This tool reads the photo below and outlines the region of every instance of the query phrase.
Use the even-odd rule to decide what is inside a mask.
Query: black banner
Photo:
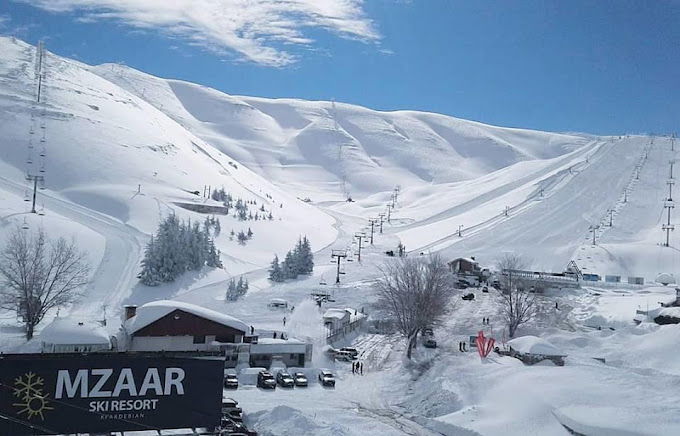
[[[224,358],[182,357],[168,357],[161,355],[110,354],[66,355],[53,354],[35,355],[0,355],[0,435],[22,435],[100,432],[212,427],[220,423]]]

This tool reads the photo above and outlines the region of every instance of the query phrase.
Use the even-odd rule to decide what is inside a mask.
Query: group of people
[[[467,352],[468,351],[467,347],[467,343],[464,341],[460,341],[459,344],[459,351],[463,352]]]
[[[352,362],[352,373],[354,374],[358,374],[363,375],[363,363],[361,362]]]
[[[483,325],[490,325],[490,318],[488,317],[483,317]]]

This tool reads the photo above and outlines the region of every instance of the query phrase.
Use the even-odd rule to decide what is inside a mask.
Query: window
[[[193,343],[196,344],[204,344],[206,339],[205,335],[201,335],[199,336],[193,336]]]

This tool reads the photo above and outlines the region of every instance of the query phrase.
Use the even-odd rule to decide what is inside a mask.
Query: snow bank
[[[677,427],[680,421],[677,417],[677,409],[673,410],[662,408],[655,410],[637,408],[633,406],[625,408],[617,407],[611,407],[574,405],[557,409],[553,413],[560,423],[568,427],[573,431],[586,435],[611,436],[652,436],[677,435]],[[639,425],[641,421],[645,422],[644,426]]]
[[[313,418],[304,414],[300,410],[290,407],[281,405],[275,407],[270,411],[259,412],[248,416],[248,422],[253,424],[254,429],[261,435],[266,436],[287,436],[332,434],[340,436],[352,434],[349,428],[336,422],[327,423],[322,421],[317,417]],[[333,419],[330,415],[328,418]]]
[[[556,347],[544,339],[534,336],[522,336],[508,341],[507,344],[520,353],[531,354],[538,354],[548,356],[566,356],[566,354],[561,351]]]

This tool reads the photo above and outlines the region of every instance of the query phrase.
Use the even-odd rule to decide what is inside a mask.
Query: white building
[[[335,331],[341,329],[350,323],[350,314],[351,312],[346,309],[340,308],[330,308],[326,310],[323,316],[323,322],[327,329],[331,331]]]
[[[42,353],[98,352],[111,350],[111,341],[109,336],[105,329],[97,323],[87,322],[69,318],[57,318],[43,329],[39,336]]]

